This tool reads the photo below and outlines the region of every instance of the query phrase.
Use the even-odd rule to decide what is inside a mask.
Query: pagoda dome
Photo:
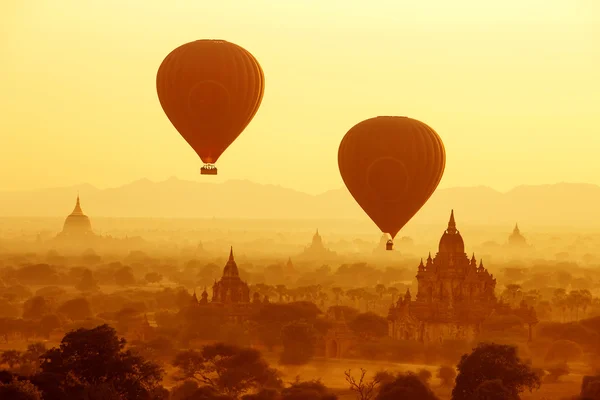
[[[443,253],[462,254],[465,252],[465,247],[463,239],[459,232],[456,228],[456,225],[453,210],[452,210],[447,230],[443,234],[440,240],[439,245],[439,253]]]
[[[78,194],[75,207],[73,211],[65,220],[62,233],[65,234],[73,234],[77,235],[86,234],[92,233],[92,229],[90,220],[88,216],[83,213],[80,203],[80,199]]]

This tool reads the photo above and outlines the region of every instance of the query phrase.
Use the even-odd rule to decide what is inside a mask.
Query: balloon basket
[[[201,175],[217,175],[217,168],[212,164],[205,164],[201,169]]]
[[[386,244],[386,250],[388,251],[392,251],[393,249],[393,242],[390,240],[388,240]]]

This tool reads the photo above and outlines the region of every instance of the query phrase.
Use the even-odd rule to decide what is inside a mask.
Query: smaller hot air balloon
[[[261,103],[264,91],[264,74],[257,60],[245,49],[235,44],[222,40],[197,40],[183,45],[175,49],[164,59],[159,68],[156,79],[157,92],[161,106],[174,127],[195,151],[205,164],[201,169],[202,174],[217,175],[215,163],[223,153],[243,131],[253,118]]]
[[[436,189],[442,177],[445,167],[445,150],[441,138],[431,127],[419,121],[405,117],[386,116],[368,119],[359,123],[349,130],[341,141],[338,152],[338,163],[341,175],[347,188],[356,201],[382,232],[389,234],[391,238],[386,244],[386,250],[393,250],[393,240],[402,227],[412,218],[427,201]]]

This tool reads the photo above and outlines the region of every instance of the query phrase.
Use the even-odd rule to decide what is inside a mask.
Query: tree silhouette
[[[34,296],[26,301],[23,306],[23,318],[30,319],[38,319],[51,312],[50,305],[44,297],[40,296]]]
[[[399,374],[393,381],[384,383],[381,387],[375,400],[395,400],[399,399],[408,400],[438,400],[434,393],[413,373],[409,373],[405,374]]]
[[[184,378],[191,378],[211,387],[220,393],[236,398],[250,390],[265,387],[277,387],[281,386],[277,371],[269,367],[258,351],[254,349],[237,347],[220,343],[204,346],[201,352],[190,350],[179,353],[173,361],[173,365],[179,368]]]
[[[59,348],[53,348],[41,356],[42,361],[40,367],[43,375],[51,376],[64,390],[67,395],[75,397],[87,387],[109,382],[119,394],[128,399],[143,399],[158,386],[162,378],[162,371],[158,365],[147,361],[128,350],[123,350],[127,341],[118,337],[115,330],[107,325],[102,325],[92,329],[80,329],[67,333],[61,342]]]
[[[9,366],[9,369],[13,369],[13,367],[21,361],[21,354],[19,351],[15,350],[7,350],[2,352],[0,356],[0,363],[5,364]]]
[[[472,400],[474,391],[485,381],[499,379],[511,395],[518,396],[520,392],[526,389],[532,390],[540,387],[540,378],[534,371],[517,356],[517,348],[513,346],[490,343],[481,343],[469,354],[463,355],[457,367],[459,372],[456,378],[456,384],[452,392],[452,400]]]
[[[357,315],[349,324],[349,327],[359,336],[366,340],[370,339],[383,337],[387,335],[388,331],[388,323],[385,318],[373,313],[365,313]]]
[[[94,277],[92,273],[89,269],[85,269],[83,272],[81,277],[79,281],[75,286],[76,289],[83,292],[91,292],[99,289],[98,284]]]
[[[72,299],[62,304],[57,310],[58,313],[63,315],[74,321],[81,320],[88,318],[93,315],[92,313],[89,301],[83,297]]]
[[[290,387],[283,389],[281,393],[281,400],[338,400],[336,395],[329,393],[328,389],[319,381],[312,381],[300,382],[297,378],[296,382],[292,383]]]
[[[519,400],[519,396],[513,393],[503,385],[502,380],[498,379],[494,380],[489,380],[485,381],[478,386],[474,392],[471,399],[483,400]]]
[[[280,360],[281,364],[286,365],[300,365],[308,363],[315,354],[315,348],[317,341],[317,333],[313,325],[305,322],[293,322],[284,326],[281,333],[282,337],[283,349]]]
[[[0,381],[0,399],[15,400],[42,400],[42,394],[37,387],[30,382],[25,380],[14,380],[10,383],[5,384]]]
[[[369,381],[365,380],[366,370],[361,368],[361,374],[358,380],[351,375],[351,370],[345,371],[345,377],[346,381],[350,386],[350,390],[355,392],[358,400],[370,400],[375,397],[376,389],[381,381],[382,375],[376,374],[373,379]]]

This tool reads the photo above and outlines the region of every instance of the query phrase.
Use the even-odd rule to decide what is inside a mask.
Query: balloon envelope
[[[389,233],[393,239],[400,230],[419,210],[427,201],[436,189],[442,177],[445,167],[445,150],[441,138],[431,127],[419,121],[405,117],[391,117],[385,116],[368,119],[357,124],[346,133],[339,146],[338,161],[340,172],[346,186],[356,201],[383,233]]]
[[[223,40],[199,40],[182,45],[171,52],[163,61],[159,68],[156,80],[157,92],[160,103],[168,118],[181,135],[196,152],[205,164],[214,164],[222,154],[241,133],[251,121],[260,106],[264,91],[264,74],[258,62],[248,51],[237,45]]]

